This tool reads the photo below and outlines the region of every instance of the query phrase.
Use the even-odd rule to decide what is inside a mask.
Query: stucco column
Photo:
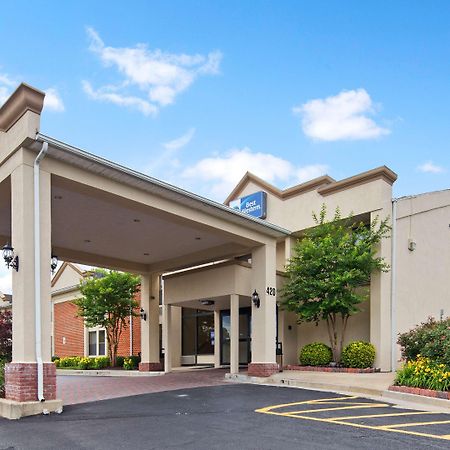
[[[164,370],[166,373],[171,372],[172,368],[172,353],[171,349],[172,345],[170,336],[170,332],[172,325],[172,306],[164,304],[163,307],[163,334],[164,356]]]
[[[230,363],[230,373],[235,374],[239,373],[239,296],[235,294],[231,294],[230,297]]]
[[[160,362],[159,339],[159,275],[155,273],[153,274],[146,274],[141,276],[141,307],[145,311],[147,320],[141,320],[141,362],[139,365],[139,371],[162,371],[162,366]]]
[[[214,366],[215,368],[219,368],[221,366],[220,361],[220,350],[221,352],[220,343],[220,310],[215,310],[214,313]]]
[[[386,273],[381,272],[375,273],[371,276],[370,289],[370,340],[376,349],[376,358],[375,365],[383,370],[387,371],[391,370],[391,275],[390,271]],[[383,239],[379,245],[377,256],[384,257],[386,262],[391,265],[391,239]],[[391,215],[390,201],[382,210],[375,211],[371,213],[371,222],[378,216],[380,221]]]
[[[12,363],[8,364],[5,370],[5,397],[10,400],[25,401],[37,401],[37,373],[35,319],[35,296],[34,275],[35,271],[34,236],[34,184],[33,167],[28,165],[21,165],[14,170],[11,175],[11,199],[12,203],[11,212],[11,242],[15,253],[19,258],[19,271],[12,269],[13,304],[12,308],[13,320],[13,342]],[[42,360],[44,364],[44,396],[46,400],[52,400],[56,398],[56,372],[55,367],[51,360],[51,301],[50,290],[51,274],[50,270],[51,248],[51,181],[50,174],[41,170],[40,179],[40,219],[40,238],[41,290],[41,342]]]
[[[269,376],[278,370],[278,366],[276,362],[276,253],[276,244],[275,240],[254,249],[252,253],[252,273],[251,277],[252,283],[250,296],[255,289],[260,299],[260,308],[256,307],[252,301],[252,361],[249,365],[248,372],[249,376],[260,376],[264,377]]]

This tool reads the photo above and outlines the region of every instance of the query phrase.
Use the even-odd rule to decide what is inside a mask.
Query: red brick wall
[[[73,303],[68,301],[54,304],[54,337],[55,347],[54,354],[60,357],[71,356],[84,356],[84,324],[82,318],[76,316],[77,312],[77,306]],[[118,356],[130,356],[130,336],[129,319],[127,319],[127,326],[122,332],[119,343]],[[141,326],[141,319],[139,316],[132,319],[133,329],[133,355],[138,355],[141,350],[140,340]],[[136,296],[136,300],[140,305],[140,292]],[[139,315],[140,306],[135,310]],[[65,344],[63,344],[63,337],[65,337]]]
[[[119,340],[118,355],[121,356],[130,356],[130,332],[129,319],[126,319],[127,327],[123,330]],[[141,350],[141,317],[132,317],[133,335],[133,355],[138,355]],[[134,311],[139,315],[140,310],[140,306]],[[140,296],[141,295],[137,294],[136,301],[140,302]]]
[[[84,356],[84,326],[83,319],[77,316],[77,306],[73,303],[68,301],[66,302],[54,304],[54,354],[60,357],[71,356]],[[65,344],[63,344],[63,337],[65,337]]]

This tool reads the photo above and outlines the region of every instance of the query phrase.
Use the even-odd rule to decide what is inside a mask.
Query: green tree
[[[100,326],[105,328],[108,342],[108,355],[111,360],[111,364],[115,367],[117,359],[117,351],[120,337],[122,332],[127,326],[127,319],[130,315],[137,316],[135,309],[139,304],[133,299],[139,288],[140,281],[138,277],[128,273],[113,271],[109,271],[100,269],[93,272],[91,276],[84,280],[80,284],[80,291],[83,296],[75,301],[78,308],[78,315],[85,320],[85,324],[89,327]]]
[[[335,210],[334,218],[329,222],[326,217],[327,212],[324,204],[319,215],[312,213],[316,226],[308,230],[295,244],[293,256],[289,261],[286,268],[288,280],[281,292],[281,308],[297,313],[299,323],[326,321],[328,333],[334,361],[339,362],[349,317],[359,311],[359,305],[368,298],[359,288],[370,281],[371,274],[375,271],[387,272],[389,268],[383,258],[377,256],[377,246],[383,238],[388,237],[390,229],[388,219],[381,221],[377,218],[369,224],[355,221],[353,217],[342,219],[339,208]]]

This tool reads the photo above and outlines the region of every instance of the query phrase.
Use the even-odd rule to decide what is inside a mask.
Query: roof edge
[[[330,184],[319,189],[318,192],[320,195],[325,196],[353,187],[373,181],[378,179],[382,179],[391,185],[397,180],[397,174],[384,165],[364,172]]]

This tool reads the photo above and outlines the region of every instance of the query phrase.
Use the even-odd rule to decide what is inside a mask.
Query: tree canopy
[[[331,221],[326,220],[327,212],[324,204],[319,214],[313,213],[313,218],[316,226],[308,230],[297,242],[293,250],[294,255],[289,261],[286,268],[288,279],[281,293],[281,306],[285,309],[296,313],[300,322],[318,322],[325,319],[327,327],[334,360],[339,362],[348,318],[359,311],[359,305],[366,299],[366,295],[357,289],[370,281],[371,274],[375,271],[388,271],[389,267],[381,256],[377,256],[378,245],[382,239],[388,236],[390,229],[387,219],[381,221],[377,218],[369,224],[355,221],[353,216],[343,219],[339,209],[337,208]],[[341,319],[340,336],[336,320]]]
[[[91,327],[99,326],[105,328],[108,340],[108,351],[113,367],[116,363],[117,351],[120,336],[122,332],[127,326],[127,319],[130,315],[137,316],[135,309],[139,306],[134,298],[139,289],[140,279],[136,276],[128,273],[98,269],[80,283],[80,290],[82,297],[77,299],[76,303],[78,307],[78,315],[84,319],[86,326]]]

